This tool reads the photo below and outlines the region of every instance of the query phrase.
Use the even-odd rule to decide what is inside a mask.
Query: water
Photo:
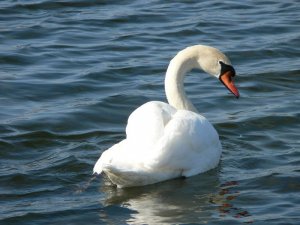
[[[168,2],[158,0],[144,1],[24,0],[9,0],[0,2],[0,218],[1,224],[217,224],[299,224],[300,158],[300,99],[299,95],[300,83],[300,32],[299,1],[177,1]],[[177,179],[149,186],[120,190],[113,187],[105,177],[92,177],[93,165],[104,150],[124,138],[124,130],[128,116],[135,108],[149,100],[165,100],[163,88],[164,74],[170,59],[182,48],[196,44],[205,44],[219,48],[230,57],[238,74],[236,82],[242,96],[237,101],[219,82],[195,70],[186,80],[186,90],[200,112],[210,120],[219,132],[223,147],[222,161],[216,169],[188,179]]]

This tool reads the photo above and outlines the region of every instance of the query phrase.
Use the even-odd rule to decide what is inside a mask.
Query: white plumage
[[[165,84],[167,97],[170,104],[154,101],[146,103],[135,110],[129,117],[126,129],[126,139],[114,145],[103,153],[97,162],[94,167],[94,173],[105,173],[113,183],[120,187],[138,186],[150,184],[182,176],[189,177],[216,167],[220,159],[221,153],[221,146],[218,135],[216,131],[206,118],[197,113],[196,109],[186,97],[183,88],[183,78],[186,73],[194,67],[201,68],[207,71],[204,65],[200,65],[199,60],[203,64],[202,58],[210,65],[209,72],[216,77],[221,77],[221,65],[218,61],[231,65],[229,59],[216,49],[207,46],[197,45],[186,49],[180,52],[171,62],[168,68]],[[213,64],[217,68],[211,68]]]

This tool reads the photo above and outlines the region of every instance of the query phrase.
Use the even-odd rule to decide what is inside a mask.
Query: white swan
[[[238,99],[239,93],[233,82],[235,72],[228,58],[218,50],[209,46],[197,45],[185,49],[179,52],[171,61],[168,67],[165,80],[165,91],[169,104],[157,101],[153,101],[146,103],[135,110],[129,117],[126,129],[126,139],[114,145],[103,153],[97,162],[94,167],[94,173],[99,174],[103,172],[108,176],[111,181],[119,187],[140,186],[158,182],[182,176],[187,177],[201,173],[216,167],[220,159],[222,149],[220,143],[218,134],[214,128],[205,117],[201,116],[186,95],[183,88],[183,82],[185,74],[194,68],[199,68],[219,79]]]

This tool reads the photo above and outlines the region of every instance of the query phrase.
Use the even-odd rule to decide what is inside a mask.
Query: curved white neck
[[[195,112],[199,112],[197,110],[191,102],[187,97],[184,88],[184,78],[187,73],[194,68],[200,68],[198,61],[198,53],[195,49],[187,48],[176,55],[171,61],[169,65],[166,73],[165,82],[165,90],[167,99],[170,105],[178,109],[183,109]]]

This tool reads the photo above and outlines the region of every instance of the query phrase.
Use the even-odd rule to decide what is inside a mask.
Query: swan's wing
[[[156,101],[152,101],[146,103],[140,107],[135,110],[129,117],[128,122],[126,129],[127,140],[136,146],[144,147],[138,151],[145,151],[145,148],[151,148],[163,135],[165,127],[172,118],[173,114],[175,114],[177,110],[168,104],[161,102]]]
[[[103,152],[101,156],[94,167],[94,172],[99,174],[104,170],[109,170],[114,172],[119,171],[119,173],[127,171],[142,171],[144,168],[144,162],[147,161],[154,146],[163,135],[165,127],[171,119],[173,114],[176,112],[176,109],[169,105],[162,102],[152,101],[147,103],[146,103],[138,108],[129,116],[126,132],[127,136],[126,139],[116,144],[107,150]]]
[[[135,146],[131,146],[129,142],[126,139],[116,144],[109,149],[103,152],[101,156],[97,162],[94,167],[94,173],[99,174],[103,172],[108,176],[111,181],[119,187],[140,186],[154,183],[168,179],[174,178],[178,176],[178,172],[174,171],[167,171],[167,172],[163,170],[159,171],[155,168],[148,167],[147,162],[151,159],[149,153],[143,154],[143,151],[137,152]]]
[[[178,175],[187,176],[191,176],[206,171],[215,167],[219,161],[221,153],[221,146],[217,132],[206,118],[198,114],[184,110],[178,110],[173,116],[172,120],[170,120],[164,130],[164,134],[155,147],[152,160],[148,165],[150,167],[162,171],[178,171]]]

